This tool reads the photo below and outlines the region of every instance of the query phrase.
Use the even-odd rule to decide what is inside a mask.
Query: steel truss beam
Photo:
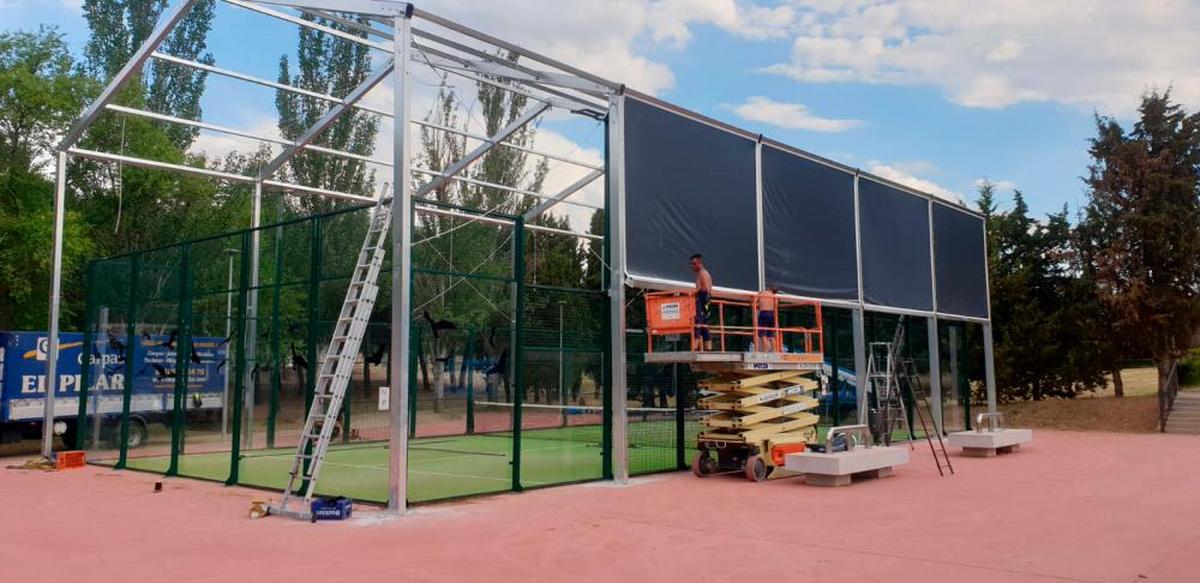
[[[342,31],[300,18],[284,12],[261,6],[256,3],[242,0],[222,0],[226,3],[307,28],[325,33],[342,39],[369,47],[390,54],[393,48],[388,44],[378,43],[347,32]]]
[[[591,117],[598,117],[599,112],[607,111],[603,105],[593,100],[576,96],[546,87],[542,82],[531,81],[526,74],[504,73],[498,68],[491,66],[482,68],[477,65],[480,61],[463,58],[430,46],[417,43],[413,44],[420,52],[430,67],[447,71],[511,91],[520,92],[514,86],[500,82],[501,79],[534,87],[549,96],[544,96],[528,93],[529,97],[554,103],[555,105],[571,111],[586,112]],[[574,103],[578,106],[568,106],[567,103]]]
[[[183,0],[162,20],[143,44],[110,82],[99,96],[85,111],[59,143],[57,150],[64,151],[74,146],[82,135],[100,113],[130,81],[175,27],[190,11],[196,0]]]
[[[369,15],[384,16],[390,18],[404,14],[408,9],[410,3],[391,0],[320,0],[314,1],[252,0],[256,3],[290,7],[301,10],[310,9],[330,10],[340,12],[355,13]]]
[[[394,70],[394,59],[389,59],[385,64],[370,75],[349,93],[342,103],[334,104],[318,121],[296,140],[295,144],[287,148],[259,172],[260,178],[266,178],[271,176],[322,132],[335,122],[343,114],[350,109],[351,105],[359,101],[380,82]],[[407,62],[402,69],[407,71]],[[406,126],[402,131],[408,131]]]
[[[552,196],[541,193],[508,186],[460,176],[449,177],[451,180],[488,188],[494,188],[498,190],[519,194],[531,196],[544,200],[549,200],[554,198]],[[600,206],[574,201],[564,200],[562,204],[567,204],[575,206],[597,210],[604,210]],[[443,176],[443,173],[422,168],[412,168],[413,172],[433,176]]]
[[[226,69],[157,52],[151,57],[173,64],[190,67],[210,73],[274,89],[321,100],[331,103],[345,103],[343,99],[331,95],[315,92]],[[508,142],[500,142],[496,145],[525,152],[537,156],[594,170],[603,170],[604,167]],[[468,131],[414,119],[411,123],[436,130],[454,134],[481,141],[490,141],[488,137]],[[355,109],[392,119],[394,114],[360,103],[351,104]],[[179,123],[199,123],[172,117],[163,121],[175,121]],[[267,141],[273,140],[247,134],[244,136]]]
[[[316,23],[245,0],[223,0],[227,3],[298,25],[304,27],[323,32],[342,39],[386,52],[392,51],[390,45],[377,42],[349,33]],[[594,117],[605,110],[603,105],[588,101],[544,87],[541,83],[549,83],[549,79],[538,83],[525,78],[518,79],[551,95],[574,102],[593,110],[587,113]],[[443,58],[453,62],[459,62],[459,67],[463,67],[472,62],[466,59],[438,51]],[[374,34],[383,38],[395,37],[372,27],[357,25],[353,28],[358,30],[369,29],[368,34]],[[554,98],[529,94],[531,98],[542,100],[551,100]],[[577,108],[572,108],[557,103],[553,104],[573,111],[581,111]],[[512,67],[506,67],[513,72],[509,76],[523,74]],[[311,8],[305,11],[310,14],[319,13],[324,17],[326,13],[321,13]],[[427,63],[434,68],[452,66],[444,63],[437,65]],[[512,91],[519,91],[515,88],[503,85],[497,86]],[[418,47],[421,51],[434,50],[427,47]],[[297,4],[311,5],[315,3],[288,3],[288,5]],[[552,77],[563,83],[564,78]],[[489,73],[489,75],[500,76],[500,73]],[[474,79],[483,82],[488,82],[483,79]],[[336,18],[343,21],[346,19]]]
[[[424,213],[463,219],[478,222],[510,227],[515,223],[510,219],[492,217],[485,214],[473,214],[457,211],[449,210],[435,206],[422,204],[421,201],[416,201],[415,212]],[[576,232],[525,223],[524,230],[572,237],[580,239],[603,241],[602,236]]]
[[[498,38],[420,9],[414,8],[414,15],[419,19],[431,22],[445,28],[519,55],[578,77],[591,81],[608,89],[610,94],[614,94],[622,89],[622,85],[602,78],[562,62],[521,47]]]
[[[422,29],[414,29],[414,36],[428,40],[475,57],[481,62],[495,66],[498,74],[510,75],[515,79],[556,85],[601,98],[613,92],[609,87],[578,77],[534,69],[507,59],[499,55],[487,52]],[[522,75],[514,75],[514,72]]]
[[[418,189],[415,196],[420,198],[444,185],[471,164],[482,157],[494,148],[496,144],[508,138],[532,122],[543,113],[549,109],[551,105],[544,103],[536,103],[492,136],[485,142],[449,166],[440,174]]]
[[[604,175],[603,170],[597,170],[588,174],[555,195],[549,200],[543,202],[532,208],[524,214],[524,218],[527,223],[533,220],[560,202],[564,202],[566,198],[577,192]]]

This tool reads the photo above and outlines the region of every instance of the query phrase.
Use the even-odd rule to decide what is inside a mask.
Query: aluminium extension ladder
[[[386,251],[385,244],[391,216],[390,197],[382,197],[373,210],[368,230],[364,239],[337,323],[321,364],[312,401],[289,474],[289,480],[280,504],[270,507],[270,513],[311,520],[311,503],[320,470],[339,416],[344,397],[378,292],[377,282]],[[303,492],[302,500],[296,488],[298,481]],[[299,508],[290,508],[288,503],[299,503]]]

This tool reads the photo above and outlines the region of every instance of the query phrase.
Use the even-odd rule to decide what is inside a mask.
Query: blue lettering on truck
[[[176,377],[176,344],[173,335],[143,335],[133,340],[133,367],[127,367],[125,362],[128,338],[120,337],[94,339],[90,350],[84,350],[82,333],[61,333],[59,339],[59,356],[55,387],[55,416],[60,418],[77,416],[83,366],[91,366],[87,408],[89,414],[120,414],[122,407],[128,372],[132,372],[130,412],[165,412],[172,410]],[[43,415],[48,347],[48,336],[42,332],[0,332],[0,422],[39,420]],[[196,337],[192,339],[193,350],[186,360],[188,377],[186,410],[220,409],[228,369],[226,341],[222,338]]]

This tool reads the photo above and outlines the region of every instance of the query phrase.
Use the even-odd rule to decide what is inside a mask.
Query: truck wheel
[[[78,424],[71,421],[67,421],[67,428],[61,436],[62,442],[67,450],[73,450],[77,448]]]
[[[144,444],[147,440],[148,436],[148,432],[144,423],[137,420],[131,419],[129,425],[129,433],[127,443],[129,449],[134,449]]]
[[[127,443],[128,449],[133,449],[139,447],[145,443],[148,437],[148,432],[144,423],[138,419],[130,419],[128,423],[128,436]],[[121,434],[119,421],[112,426],[109,441],[114,449],[119,449],[121,446]]]

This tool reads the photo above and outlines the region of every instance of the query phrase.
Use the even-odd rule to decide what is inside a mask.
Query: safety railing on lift
[[[688,336],[690,349],[696,347],[701,330],[707,329],[709,337],[715,341],[714,351],[727,352],[732,343],[729,338],[748,337],[758,352],[790,352],[823,353],[823,325],[820,301],[786,299],[774,294],[768,299],[765,294],[745,295],[729,295],[709,300],[708,322],[697,322],[696,290],[672,290],[645,293],[647,321],[647,352],[654,353],[654,339],[672,336]],[[814,326],[781,326],[781,316],[801,312],[810,309],[813,313]],[[749,312],[750,325],[727,324],[726,310]],[[773,305],[767,311],[772,314],[773,325],[761,325],[758,315],[762,304]],[[764,350],[762,345],[756,342],[759,338],[775,338],[769,350]],[[710,320],[715,312],[715,322]],[[796,342],[789,343],[789,338]]]

